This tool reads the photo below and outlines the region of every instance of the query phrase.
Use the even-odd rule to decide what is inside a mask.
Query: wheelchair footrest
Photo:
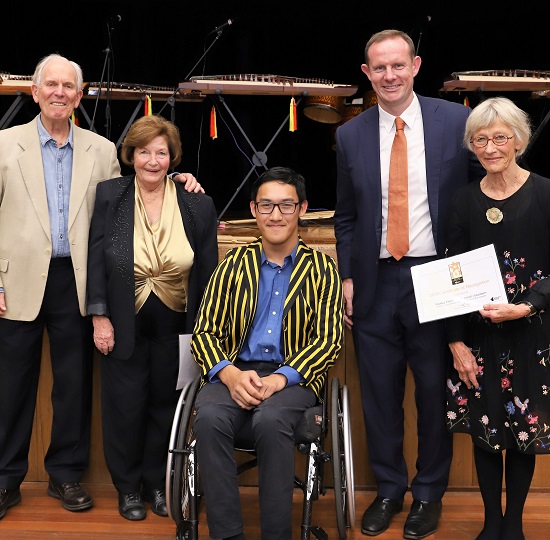
[[[326,532],[320,527],[316,526],[310,528],[310,532],[319,540],[328,540],[328,536]]]

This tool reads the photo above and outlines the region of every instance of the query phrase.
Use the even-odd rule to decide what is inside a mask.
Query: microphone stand
[[[216,31],[216,36],[212,43],[208,46],[195,64],[191,69],[184,79],[184,81],[188,81],[191,75],[200,63],[206,56],[221,36],[223,32],[224,28],[222,28]],[[160,110],[158,114],[162,113],[167,104],[171,104],[173,108],[174,106],[175,95],[179,93],[179,87],[177,87],[167,101]]]
[[[420,44],[422,37],[422,30],[420,30],[419,34],[419,38],[417,44],[416,50],[415,52],[415,56],[418,56],[419,48],[420,48]]]
[[[105,73],[107,73],[106,90],[106,103],[105,116],[106,138],[110,140],[111,128],[112,123],[111,118],[111,103],[112,99],[111,94],[112,86],[111,73],[112,75],[111,64],[111,59],[113,58],[111,33],[114,29],[108,21],[107,25],[108,39],[108,47],[101,52],[105,52],[105,57],[97,94],[95,103],[93,115],[89,130],[94,131],[94,126],[98,103],[101,96],[101,92],[103,84]]]

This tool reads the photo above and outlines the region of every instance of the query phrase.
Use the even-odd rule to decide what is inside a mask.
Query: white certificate
[[[494,246],[492,244],[468,252],[418,265],[411,268],[412,277],[419,319],[421,323],[468,313],[480,310],[485,304],[494,303],[508,303],[503,281]]]
[[[175,389],[179,390],[183,389],[186,385],[193,381],[201,373],[199,367],[191,353],[190,344],[192,334],[181,334],[179,337],[179,351],[180,361],[177,385]]]

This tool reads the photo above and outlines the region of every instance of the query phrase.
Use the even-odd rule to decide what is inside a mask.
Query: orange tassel
[[[468,107],[469,107],[469,100],[467,96],[465,96],[463,104]]]
[[[216,111],[214,106],[213,105],[211,110],[210,117],[210,136],[213,140],[217,138],[217,128],[216,115]]]
[[[152,115],[152,102],[151,97],[147,95],[145,98],[144,111],[144,115],[147,116]]]
[[[293,132],[297,130],[297,111],[296,102],[293,96],[291,99],[290,106],[289,127],[289,131]]]

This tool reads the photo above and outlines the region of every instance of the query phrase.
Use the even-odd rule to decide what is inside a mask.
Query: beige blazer
[[[3,318],[25,321],[34,320],[38,314],[43,300],[51,256],[52,246],[46,192],[36,118],[29,123],[0,131],[0,286],[4,287],[7,310]],[[81,314],[85,315],[88,239],[90,222],[93,210],[97,183],[103,180],[120,176],[120,169],[115,144],[103,137],[90,131],[74,126],[74,152],[69,209],[68,234]]]

